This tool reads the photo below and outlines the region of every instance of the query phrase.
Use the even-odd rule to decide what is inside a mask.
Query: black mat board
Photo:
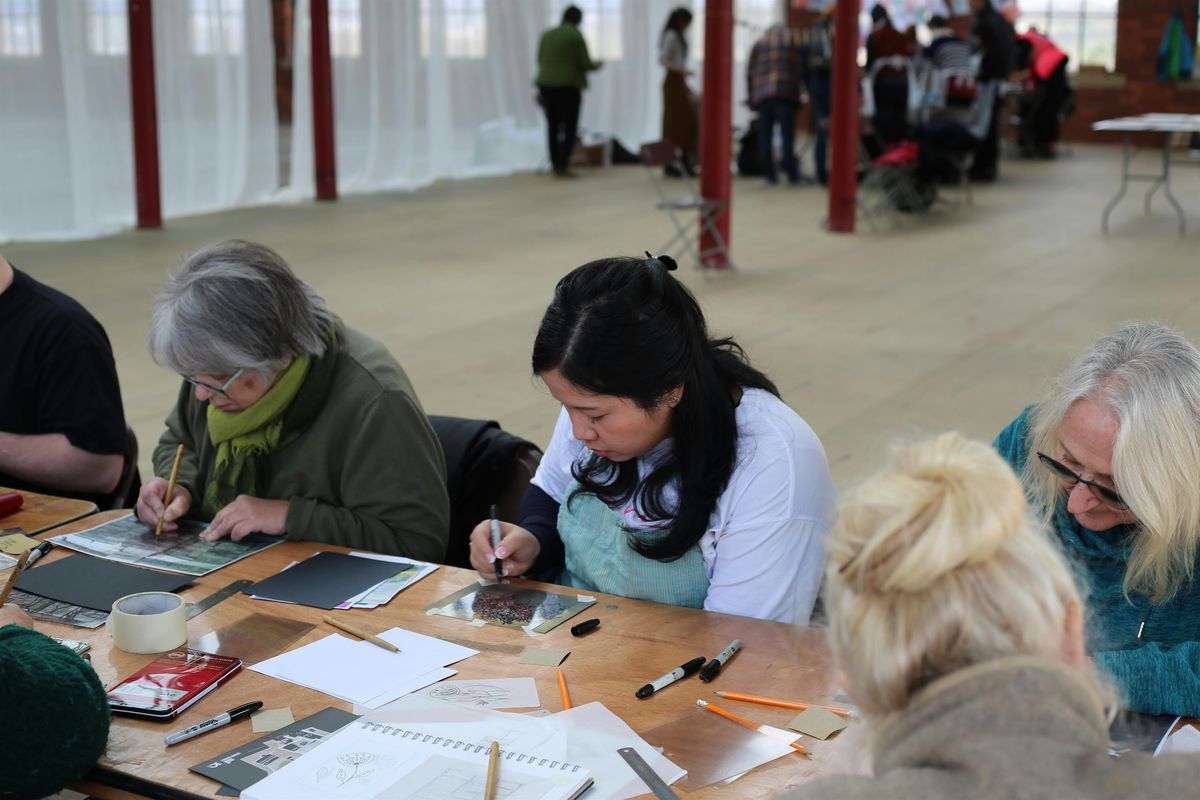
[[[111,611],[114,601],[128,594],[157,591],[172,592],[191,583],[191,576],[160,572],[126,565],[83,555],[75,555],[47,563],[43,562],[23,572],[16,582],[16,589],[54,600],[106,612]]]
[[[339,553],[321,552],[271,577],[243,589],[244,594],[327,609],[331,609],[346,600],[361,593],[401,571],[404,566],[394,562],[352,556]]]

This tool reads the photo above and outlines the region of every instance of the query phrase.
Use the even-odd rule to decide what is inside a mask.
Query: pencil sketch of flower
[[[353,780],[365,778],[374,772],[369,769],[362,770],[361,767],[372,762],[375,758],[374,754],[363,752],[350,752],[338,756],[337,761],[347,767],[353,767],[353,771],[348,774],[344,769],[337,769],[338,788]]]

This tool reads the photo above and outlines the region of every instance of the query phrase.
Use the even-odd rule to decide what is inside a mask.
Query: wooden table
[[[574,621],[598,616],[602,627],[582,638],[572,637],[569,622],[542,636],[496,626],[473,627],[462,620],[424,614],[427,605],[477,580],[476,573],[443,566],[378,609],[332,612],[351,623],[377,632],[397,626],[474,647],[480,654],[453,665],[459,679],[534,676],[544,709],[561,710],[555,669],[519,664],[521,653],[530,646],[571,650],[563,666],[575,704],[600,701],[638,732],[695,712],[696,698],[713,699],[712,690],[728,689],[830,704],[836,690],[830,654],[821,630],[602,595]],[[243,703],[262,699],[268,708],[290,706],[297,720],[332,705],[350,711],[350,705],[330,696],[246,670],[168,724],[114,717],[106,754],[88,780],[72,787],[96,797],[211,798],[218,785],[187,770],[189,766],[258,737],[245,723],[231,725],[167,749],[163,736]],[[712,785],[687,797],[732,799],[770,796],[822,772],[845,747],[840,736],[826,743],[804,739],[813,757],[787,755],[757,769],[722,789]],[[180,594],[194,602],[240,578],[261,579],[318,550],[342,550],[324,545],[286,542],[202,578]],[[325,611],[302,606],[256,601],[238,593],[187,623],[192,640],[254,612],[318,623]],[[90,630],[39,622],[37,628],[48,634],[93,642],[92,663],[107,687],[153,659],[114,649],[105,628]],[[689,678],[645,700],[636,700],[633,692],[644,683],[701,654],[711,657],[737,637],[745,647],[710,685]],[[783,727],[796,712],[729,701],[722,704],[756,721]],[[321,623],[293,646],[307,644],[335,631]],[[93,518],[55,531],[56,535],[128,512],[106,512]],[[66,557],[67,551],[58,547],[46,559]]]
[[[78,520],[97,511],[97,505],[89,501],[54,496],[0,487],[0,494],[15,491],[20,491],[24,498],[24,502],[20,510],[12,514],[0,517],[0,529],[20,528],[32,536],[54,527]]]

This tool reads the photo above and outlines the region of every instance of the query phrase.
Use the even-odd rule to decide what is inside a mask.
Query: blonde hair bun
[[[1005,541],[1023,526],[1028,507],[1020,483],[1003,459],[990,446],[949,431],[926,441],[896,448],[891,466],[856,491],[841,508],[831,556],[843,579],[858,591],[877,593],[921,592],[961,566],[982,563],[992,559]]]

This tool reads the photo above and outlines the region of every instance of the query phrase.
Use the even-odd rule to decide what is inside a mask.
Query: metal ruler
[[[190,606],[187,612],[187,619],[190,620],[253,583],[251,580],[244,579],[233,582],[195,603]]]
[[[633,748],[626,747],[616,750],[620,754],[638,776],[659,800],[679,800],[678,795],[660,778],[640,755]]]

